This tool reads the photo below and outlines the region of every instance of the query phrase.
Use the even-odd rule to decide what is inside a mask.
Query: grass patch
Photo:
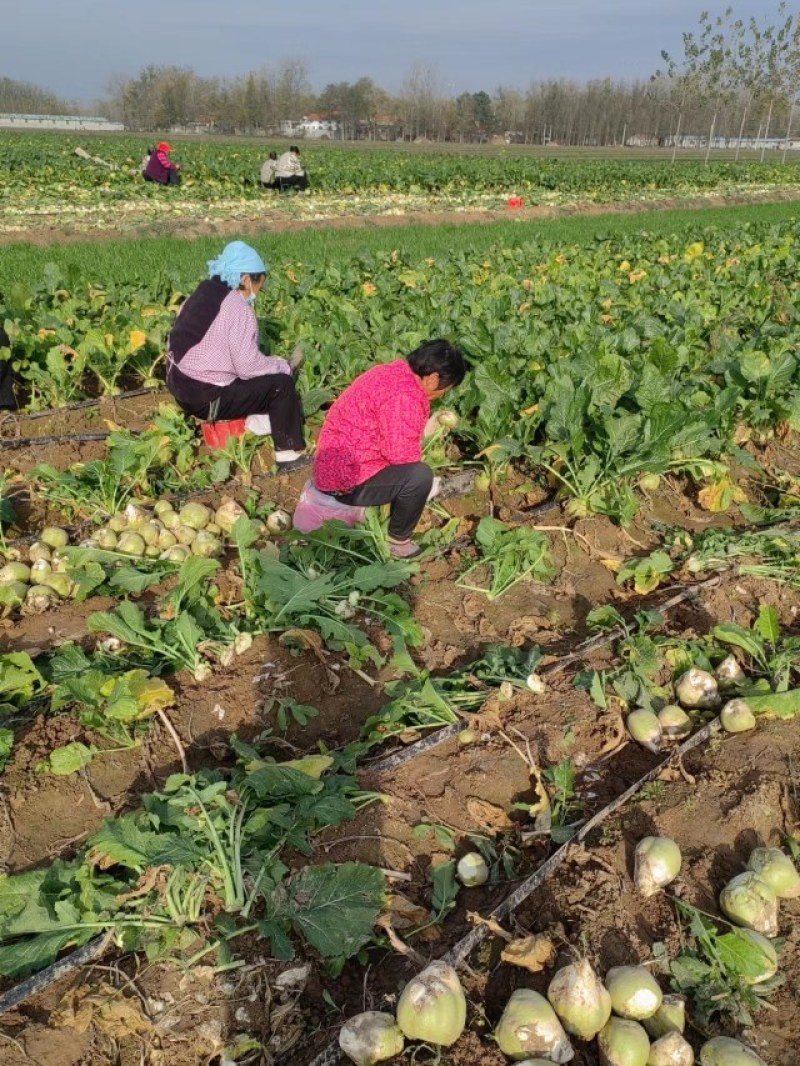
[[[343,263],[364,252],[387,252],[397,249],[413,259],[433,256],[445,249],[451,252],[488,249],[493,246],[516,247],[539,240],[580,245],[604,236],[623,236],[647,231],[656,234],[686,232],[694,237],[707,225],[719,229],[738,228],[747,223],[774,223],[800,219],[800,202],[670,210],[650,210],[620,214],[587,214],[532,221],[515,220],[477,224],[456,223],[404,225],[377,229],[321,227],[275,233],[268,230],[248,238],[275,268],[297,261]],[[149,278],[166,271],[183,287],[194,285],[204,274],[206,261],[219,253],[227,238],[217,236],[183,239],[171,237],[61,243],[43,246],[22,243],[5,245],[0,262],[0,291],[17,282],[33,283],[39,280],[46,263],[55,263],[62,269],[76,268],[87,280]]]

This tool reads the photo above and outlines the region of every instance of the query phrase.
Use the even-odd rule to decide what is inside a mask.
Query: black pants
[[[273,187],[281,191],[293,188],[304,190],[308,188],[308,179],[306,174],[301,175],[295,175],[288,177],[276,177]]]
[[[304,446],[302,405],[292,377],[288,374],[270,374],[251,379],[237,379],[227,386],[218,386],[197,381],[182,373],[177,366],[171,365],[167,375],[167,386],[181,408],[185,413],[205,421],[232,420],[244,418],[252,414],[269,414],[273,440],[277,449],[303,450]]]
[[[14,392],[14,373],[10,359],[0,361],[0,409],[7,410],[18,410],[18,405]],[[0,346],[10,345],[7,336],[0,326]]]
[[[181,185],[181,176],[179,172],[173,169],[170,169],[168,175],[167,180],[163,182],[159,182],[154,178],[143,172],[143,176],[145,181],[158,183],[168,185]]]
[[[352,506],[373,506],[390,503],[389,536],[396,540],[405,540],[409,538],[418,522],[433,484],[433,472],[427,464],[420,462],[390,466],[385,468],[360,485],[344,494],[335,494],[337,500]]]

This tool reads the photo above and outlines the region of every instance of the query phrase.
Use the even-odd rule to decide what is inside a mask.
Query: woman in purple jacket
[[[171,145],[166,142],[160,142],[151,154],[143,173],[144,180],[167,185],[179,185],[181,181],[180,166],[169,159],[169,154],[172,150]]]
[[[279,472],[286,472],[305,466],[311,460],[305,455],[302,406],[292,374],[302,360],[302,352],[297,348],[291,362],[261,353],[258,343],[258,327],[253,305],[266,279],[267,267],[258,252],[240,240],[228,244],[219,257],[208,262],[209,275],[185,301],[168,338],[167,386],[184,412],[205,421],[246,419],[249,432],[272,435]]]

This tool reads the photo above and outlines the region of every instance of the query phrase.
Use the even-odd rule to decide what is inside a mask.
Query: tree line
[[[314,113],[337,122],[336,138],[481,142],[498,136],[525,144],[608,145],[631,143],[667,145],[760,142],[765,145],[800,128],[800,16],[788,13],[785,2],[780,2],[775,19],[737,19],[731,7],[715,19],[703,12],[697,30],[683,33],[681,56],[662,52],[664,67],[645,80],[595,79],[581,83],[564,78],[533,81],[526,90],[505,86],[453,95],[445,91],[434,68],[413,66],[398,93],[390,94],[368,77],[331,84],[314,93],[306,64],[296,59],[236,78],[203,77],[186,68],[148,65],[135,77],[117,79],[100,105],[101,112],[132,130],[205,130],[227,134],[278,135],[284,122]],[[48,93],[3,78],[0,82],[0,110],[23,110],[21,100],[31,101],[30,109],[54,113]],[[14,84],[20,85],[20,101],[7,105]]]

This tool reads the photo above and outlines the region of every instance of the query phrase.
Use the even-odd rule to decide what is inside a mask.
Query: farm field
[[[3,459],[0,594],[0,1043],[8,1066],[265,1063],[307,1066],[337,1062],[341,1023],[363,1010],[395,1011],[402,987],[433,958],[456,964],[467,998],[467,1028],[447,1049],[412,1041],[390,1062],[498,1066],[511,1060],[492,1038],[511,992],[522,987],[545,993],[557,969],[585,956],[602,979],[613,967],[644,965],[664,992],[686,999],[686,1039],[697,1054],[712,1035],[740,1038],[770,1066],[791,1066],[800,1022],[798,898],[781,898],[765,927],[777,952],[775,968],[720,907],[720,894],[761,845],[782,849],[788,867],[799,859],[800,637],[797,616],[800,498],[799,221],[788,207],[767,215],[699,214],[697,225],[574,232],[499,229],[422,251],[398,241],[347,255],[271,255],[268,234],[254,241],[274,265],[258,310],[265,348],[287,353],[299,340],[307,354],[300,381],[312,438],[331,399],[363,368],[444,334],[464,345],[472,371],[451,398],[459,426],[437,431],[425,455],[442,476],[472,470],[469,493],[431,504],[419,529],[427,554],[411,563],[389,560],[381,514],[362,527],[302,536],[285,528],[305,476],[274,477],[270,447],[248,436],[212,452],[171,405],[162,385],[164,337],[193,281],[190,272],[86,273],[55,246],[38,279],[4,282],[1,310],[26,407],[0,424]],[[663,890],[646,897],[634,881],[634,850],[649,836],[669,836],[681,850],[680,872]],[[456,878],[457,860],[477,850],[489,874],[472,888]],[[741,733],[721,727],[718,713],[736,697],[753,711]],[[599,1066],[598,1041],[573,1038],[575,1066]],[[706,673],[704,697],[686,691],[691,667]],[[201,268],[209,245],[194,245]]]
[[[285,225],[315,224],[350,216],[384,219],[438,213],[505,213],[509,196],[523,199],[522,219],[580,206],[617,204],[642,206],[666,201],[672,204],[796,198],[800,189],[798,160],[760,162],[682,158],[673,165],[660,158],[623,157],[618,153],[577,153],[569,158],[511,147],[474,152],[445,151],[434,148],[373,147],[367,151],[312,145],[302,148],[312,185],[308,194],[279,196],[259,189],[259,170],[270,144],[186,141],[175,144],[185,178],[179,188],[154,187],[141,180],[141,160],[149,141],[143,136],[78,137],[70,134],[12,133],[2,135],[3,176],[0,180],[0,237],[14,240],[125,233],[143,235],[167,232],[198,235]],[[74,154],[78,147],[101,163]]]

